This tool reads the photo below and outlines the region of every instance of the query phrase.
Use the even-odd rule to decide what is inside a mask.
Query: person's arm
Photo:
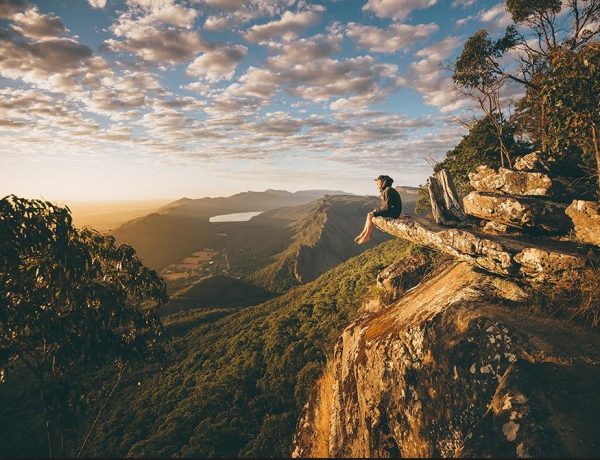
[[[388,189],[387,187],[383,192],[381,197],[382,201],[381,205],[373,210],[372,213],[373,217],[376,217],[381,215],[387,211],[389,210],[390,205],[390,201]]]

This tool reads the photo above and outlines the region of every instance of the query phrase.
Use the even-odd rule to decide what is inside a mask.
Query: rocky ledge
[[[513,196],[474,191],[464,197],[463,204],[466,213],[476,217],[519,228],[534,230],[542,230],[552,233],[566,233],[571,227],[571,221],[565,214],[566,204],[555,202],[549,199],[521,196]]]
[[[596,255],[590,252],[587,246],[565,241],[542,240],[524,236],[518,238],[487,234],[474,229],[443,227],[426,218],[403,216],[397,219],[378,217],[374,219],[375,225],[383,231],[393,235],[413,242],[417,244],[441,251],[458,259],[466,261],[494,274],[509,276],[521,276],[530,281],[539,282],[555,280],[567,271],[584,269],[591,262],[596,261]]]
[[[527,297],[518,284],[513,281],[482,272],[466,262],[454,261],[440,268],[394,303],[374,313],[365,313],[347,327],[337,341],[333,361],[314,389],[302,413],[292,447],[294,457],[572,457],[593,457],[599,454],[600,424],[600,404],[595,384],[600,378],[600,338],[595,331],[580,329],[563,321],[524,314],[522,307]]]
[[[597,202],[581,200],[574,200],[570,206],[565,211],[568,216],[572,219],[577,239],[585,243],[600,246],[600,204]]]

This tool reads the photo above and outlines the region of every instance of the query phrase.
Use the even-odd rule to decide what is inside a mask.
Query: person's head
[[[393,181],[394,180],[390,177],[386,175],[379,175],[375,180],[379,190],[382,190],[387,187],[392,185]]]

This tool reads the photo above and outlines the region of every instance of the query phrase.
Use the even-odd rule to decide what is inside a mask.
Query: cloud
[[[88,0],[88,2],[92,8],[98,9],[102,9],[105,8],[107,1],[108,0]]]
[[[507,26],[513,23],[512,19],[510,15],[507,11],[504,3],[502,2],[486,10],[480,11],[479,16],[480,21],[482,22],[491,24],[492,27],[497,28],[502,28]]]
[[[268,64],[270,68],[280,70],[285,70],[300,64],[306,64],[319,59],[329,57],[340,51],[343,38],[340,33],[321,34],[308,38],[299,39],[292,42],[272,42],[268,43],[269,50],[277,55],[268,60]]]
[[[221,80],[230,80],[233,76],[237,66],[247,53],[247,47],[240,45],[227,46],[213,50],[203,54],[195,59],[187,68],[186,73],[191,76],[214,82]]]
[[[41,41],[28,42],[8,36],[0,36],[0,54],[3,58],[0,68],[0,75],[10,79],[20,79],[28,83],[35,84],[43,88],[66,92],[74,89],[77,85],[76,80],[85,74],[89,60],[92,55],[91,49],[70,38],[51,38]]]
[[[402,49],[406,51],[409,46],[418,41],[428,37],[437,31],[439,27],[435,23],[411,25],[409,24],[392,24],[387,29],[383,29],[372,26],[367,26],[354,23],[349,23],[346,30],[346,34],[357,43],[360,47],[373,52],[388,53],[392,53]]]
[[[128,0],[129,9],[121,14],[111,28],[114,35],[119,38],[105,40],[104,45],[112,51],[132,53],[149,62],[172,65],[191,59],[196,53],[210,49],[210,45],[195,31],[190,29],[199,14],[194,8],[187,8],[174,4],[172,0]]]
[[[343,59],[333,59],[331,56],[341,49],[342,36],[335,33],[284,43],[271,43],[269,48],[277,54],[267,59],[262,68],[251,67],[235,82],[214,99],[214,105],[206,110],[216,113],[225,113],[231,111],[252,111],[269,103],[276,94],[280,92],[315,103],[325,103],[335,98],[343,99],[332,103],[330,107],[336,110],[355,108],[362,108],[382,98],[391,90],[397,87],[397,65],[377,62],[372,56],[360,56]]]
[[[372,11],[376,16],[384,18],[388,17],[397,20],[405,20],[413,10],[428,8],[436,4],[438,0],[370,0],[362,7],[363,11]]]
[[[17,13],[23,12],[31,6],[21,1],[15,0],[3,0],[0,4],[0,19],[10,19]]]
[[[478,1],[476,0],[453,0],[451,5],[454,9],[455,8],[459,7],[466,8],[476,3]]]
[[[455,24],[459,26],[465,25],[466,23],[475,18],[475,16],[474,15],[470,15],[463,18],[461,18],[455,21]]]
[[[194,31],[189,31],[170,28],[160,29],[150,26],[136,25],[129,29],[119,31],[124,40],[107,39],[104,44],[111,50],[132,53],[149,62],[168,64],[174,64],[191,59],[197,52],[207,50],[208,44]]]
[[[24,36],[29,38],[40,39],[55,37],[67,31],[66,30],[61,20],[56,16],[49,14],[40,14],[36,7],[32,7],[23,12],[19,12],[12,15],[12,28]]]
[[[281,37],[287,40],[290,40],[297,37],[297,35],[309,27],[317,23],[321,18],[322,9],[294,13],[287,10],[280,19],[265,24],[253,26],[245,32],[244,37],[248,40],[254,42],[262,42],[275,37]]]
[[[42,136],[48,136],[47,142],[52,142],[51,138],[58,136],[75,136],[88,135],[97,131],[98,127],[96,123],[82,116],[73,104],[50,94],[34,90],[8,88],[0,90],[0,125],[14,129],[23,128],[29,135]]]
[[[299,8],[313,10],[319,7],[307,5],[304,1],[292,0],[195,0],[207,4],[209,15],[204,22],[204,29],[213,31],[231,28],[262,17],[269,17],[280,16],[287,10],[293,6],[298,5]]]
[[[226,16],[211,16],[207,17],[204,23],[203,27],[205,30],[216,31],[227,28],[233,27],[236,23],[235,19],[231,14]]]
[[[423,95],[424,102],[429,105],[438,106],[442,112],[453,111],[468,105],[468,100],[457,89],[447,72],[443,67],[443,62],[455,53],[463,40],[458,37],[450,36],[426,48],[421,49],[415,54],[418,59],[410,65],[409,73],[406,77],[406,83]]]

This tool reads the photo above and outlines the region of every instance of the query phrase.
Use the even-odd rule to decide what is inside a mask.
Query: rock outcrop
[[[572,220],[577,239],[585,243],[600,246],[600,204],[596,202],[581,200],[574,200],[570,206],[566,209],[566,213]]]
[[[544,154],[540,151],[536,151],[515,159],[514,169],[520,171],[537,172],[541,172],[545,173],[555,171],[556,160],[554,157]]]
[[[418,258],[401,260],[382,271],[377,278],[379,287],[392,295],[388,304],[382,306],[380,298],[364,303],[359,317],[346,328],[336,343],[333,360],[319,381],[302,412],[292,447],[293,457],[592,457],[600,455],[600,398],[596,396],[595,384],[600,378],[600,335],[594,330],[580,328],[568,322],[528,311],[535,296],[569,281],[588,280],[600,279],[593,266],[598,266],[600,253],[587,243],[600,244],[600,211],[597,203],[576,200],[568,207],[563,201],[571,197],[567,179],[556,176],[557,164],[552,158],[537,152],[517,160],[514,170],[481,167],[469,177],[476,190],[463,199],[465,214],[484,219],[483,229],[476,228],[471,217],[460,218],[455,226],[450,218],[432,220],[418,217],[374,218],[375,225],[384,232],[454,257],[439,265],[433,274],[421,269],[429,265]],[[434,187],[430,187],[431,200],[438,208],[432,215],[443,216],[449,205]],[[579,241],[573,241],[564,236],[574,224]]]
[[[422,252],[416,251],[410,253],[408,256],[399,261],[392,264],[379,273],[377,277],[377,286],[385,291],[390,300],[396,300],[409,289],[416,285],[418,280],[422,278],[430,266],[430,258]]]
[[[514,195],[545,196],[551,196],[554,184],[551,178],[546,174],[538,172],[533,172],[514,170],[501,167],[496,171],[488,166],[483,165],[478,167],[475,173],[470,173],[469,176],[471,185],[477,190],[488,192],[501,192]]]
[[[516,228],[527,233],[565,235],[572,229],[572,221],[565,213],[566,206],[574,200],[589,197],[590,193],[589,187],[579,179],[566,176],[560,173],[570,171],[563,163],[549,154],[534,152],[516,159],[513,169],[501,167],[497,170],[485,165],[479,166],[475,172],[469,173],[470,184],[475,190],[462,199],[465,214],[487,221]],[[483,230],[498,234],[498,226],[483,225]],[[560,170],[564,167],[565,171]]]
[[[560,278],[565,271],[584,269],[589,264],[590,256],[586,247],[582,247],[570,242],[541,240],[530,237],[513,238],[488,234],[472,229],[462,229],[442,227],[425,218],[402,216],[397,219],[379,217],[374,219],[375,225],[383,231],[423,246],[438,250],[458,259],[469,262],[489,272],[506,276],[521,276],[530,281],[539,282]]]
[[[470,215],[487,220],[523,229],[537,230],[541,229],[553,233],[566,233],[571,227],[571,221],[565,214],[566,205],[558,202],[532,197],[505,195],[474,191],[464,197],[463,202],[465,212]]]
[[[338,339],[331,368],[320,380],[302,413],[292,447],[294,457],[424,457],[447,456],[508,457],[597,456],[600,436],[600,404],[595,384],[600,378],[600,338],[594,331],[580,329],[556,320],[524,314],[518,306],[526,302],[527,294],[519,283],[479,271],[468,263],[456,261],[442,267],[396,302],[374,314],[366,314],[351,323]]]

